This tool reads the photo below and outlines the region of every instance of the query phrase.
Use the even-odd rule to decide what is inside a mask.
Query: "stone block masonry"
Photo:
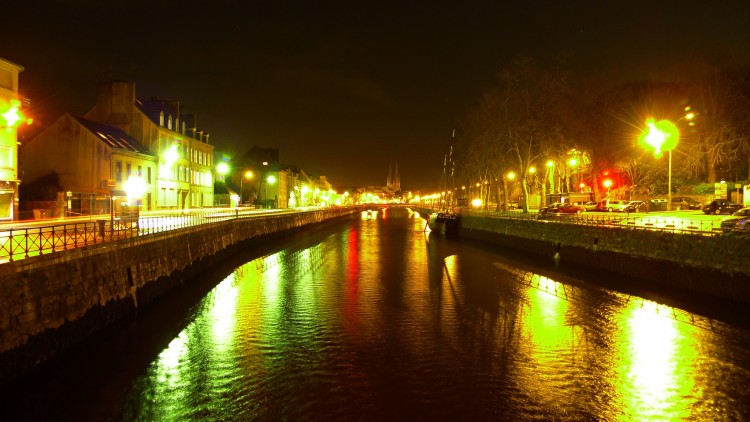
[[[547,220],[534,220],[462,215],[459,238],[474,239],[551,258],[555,257],[563,262],[610,271],[656,284],[698,293],[742,303],[750,304],[750,237],[742,235],[724,235],[708,236],[626,228],[579,225]]]
[[[33,257],[0,265],[0,386],[7,384],[37,366],[115,322],[122,320],[175,286],[188,281],[192,275],[210,268],[239,248],[357,213],[357,208],[332,208],[306,212],[284,213],[260,217],[242,218],[130,238]]]

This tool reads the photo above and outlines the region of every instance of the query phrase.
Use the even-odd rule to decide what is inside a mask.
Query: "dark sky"
[[[96,82],[114,79],[136,80],[138,97],[162,96],[180,100],[183,112],[197,114],[199,127],[210,133],[217,151],[240,156],[253,145],[279,148],[282,162],[300,165],[313,174],[326,175],[335,186],[385,185],[390,161],[398,164],[403,189],[432,190],[438,187],[443,159],[458,117],[477,100],[483,89],[492,83],[496,72],[523,53],[543,61],[567,51],[575,71],[646,68],[645,64],[696,50],[718,47],[750,52],[750,1],[615,1],[407,1],[283,1],[223,0],[189,1],[24,0],[4,5],[0,57],[24,66],[20,91],[32,100],[33,113],[54,118],[65,111],[80,116],[94,104]]]

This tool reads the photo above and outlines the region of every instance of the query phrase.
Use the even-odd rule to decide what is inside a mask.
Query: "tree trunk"
[[[501,190],[503,191],[503,198],[504,196],[504,187],[505,189],[504,182],[502,186],[501,184],[496,183],[496,189],[495,189],[498,200],[496,202],[496,211],[500,211],[502,210],[502,206],[500,200],[499,201]]]
[[[522,183],[523,203],[523,212],[528,214],[529,210],[529,194],[528,187],[526,183]]]
[[[714,163],[714,158],[710,151],[707,155],[707,170],[708,174],[707,181],[710,184],[716,183],[716,169]]]

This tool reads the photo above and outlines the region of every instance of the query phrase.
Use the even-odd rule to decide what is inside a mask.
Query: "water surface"
[[[750,329],[743,326],[601,287],[596,282],[557,274],[545,267],[536,268],[487,246],[451,241],[425,231],[424,220],[404,209],[390,209],[301,235],[248,252],[248,258],[194,282],[209,285],[211,290],[173,295],[139,315],[137,320],[103,337],[18,389],[11,409],[26,417],[62,416],[67,419],[160,420],[744,420],[750,419]]]

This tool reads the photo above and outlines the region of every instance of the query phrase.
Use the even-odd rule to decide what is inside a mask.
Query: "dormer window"
[[[164,115],[163,111],[161,111],[159,117],[159,125],[160,127],[164,127]]]
[[[172,128],[172,116],[170,116],[172,115],[168,116],[168,126],[167,128],[171,130]]]

